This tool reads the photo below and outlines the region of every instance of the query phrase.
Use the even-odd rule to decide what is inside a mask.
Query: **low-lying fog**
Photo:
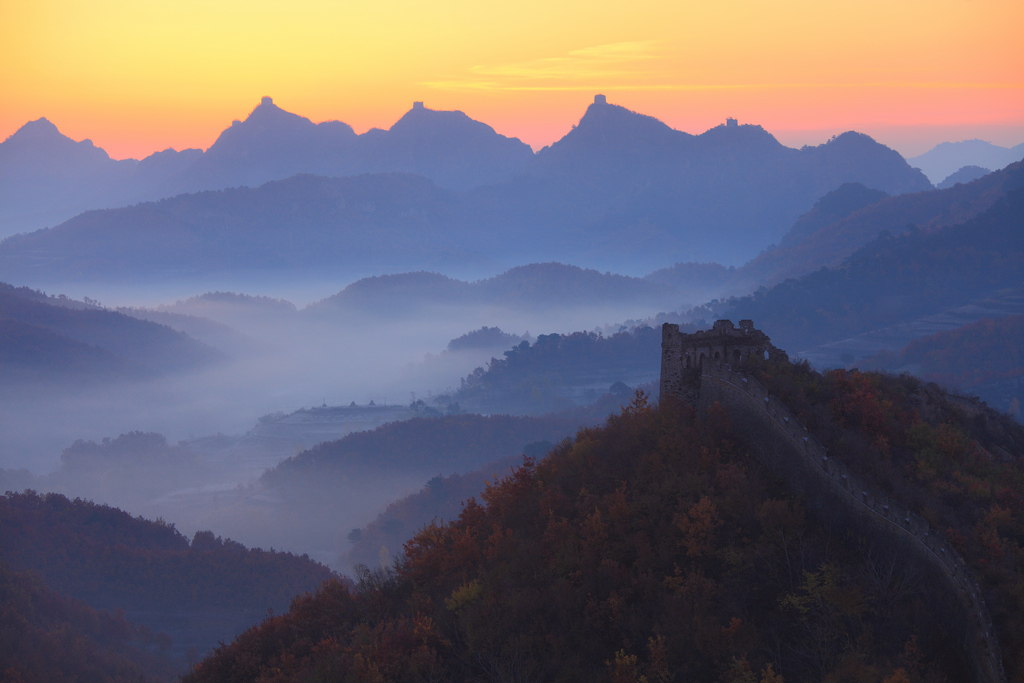
[[[412,310],[349,311],[314,307],[298,308],[285,301],[253,297],[225,297],[162,302],[134,301],[124,293],[115,300],[132,314],[183,329],[224,354],[224,360],[204,369],[143,381],[82,386],[39,385],[10,388],[0,399],[0,465],[5,489],[30,487],[94,499],[151,518],[161,516],[188,535],[203,527],[245,543],[303,552],[339,568],[338,547],[307,547],[299,534],[266,531],[272,507],[258,505],[259,491],[249,488],[265,469],[321,441],[411,415],[408,404],[458,387],[462,377],[504,351],[503,347],[448,351],[448,341],[486,325],[521,336],[591,330],[614,322],[659,313],[634,306],[529,310],[480,306],[436,306]],[[148,468],[142,456],[113,461],[93,472],[71,447],[78,439],[99,443],[132,432],[149,432],[166,436],[164,463]],[[424,485],[424,477],[392,477],[386,482],[354,482],[347,518],[330,520],[340,533],[368,523],[391,501]],[[289,425],[259,418],[322,406],[364,406],[372,402],[377,406],[403,406],[403,410],[385,411],[316,427],[294,418]]]

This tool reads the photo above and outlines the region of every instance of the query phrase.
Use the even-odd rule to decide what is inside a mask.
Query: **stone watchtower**
[[[711,330],[701,331],[692,334],[680,333],[678,325],[667,323],[663,324],[662,355],[660,389],[660,397],[671,396],[686,399],[694,390],[704,363],[711,362],[716,364],[727,363],[734,366],[742,364],[752,357],[766,358],[766,354],[777,352],[767,335],[755,329],[751,320],[741,320],[738,328],[730,320],[717,320]]]

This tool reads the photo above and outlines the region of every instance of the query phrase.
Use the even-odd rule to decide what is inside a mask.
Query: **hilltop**
[[[392,566],[362,572],[355,587],[336,582],[296,602],[289,613],[265,621],[200,664],[187,681],[251,681],[274,669],[286,677],[359,675],[390,680],[461,679],[499,676],[625,681],[690,679],[703,680],[962,680],[969,676],[967,657],[944,625],[950,618],[929,577],[897,547],[873,541],[854,528],[835,528],[829,511],[793,495],[786,482],[759,462],[728,411],[716,406],[698,415],[669,401],[655,410],[640,397],[603,427],[584,429],[540,460],[530,460],[467,503],[456,521],[425,526],[406,546],[404,555]],[[1024,580],[1020,572],[1021,458],[1022,428],[987,410],[908,379],[838,371],[821,376],[801,366],[766,365],[755,370],[823,441],[846,457],[858,452],[851,467],[878,486],[894,491],[951,538],[983,584],[1011,679],[1022,669],[1018,595]]]

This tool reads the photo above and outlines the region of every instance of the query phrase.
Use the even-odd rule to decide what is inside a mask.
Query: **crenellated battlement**
[[[687,394],[687,384],[693,384],[699,372],[707,362],[726,363],[739,367],[752,357],[764,358],[783,353],[771,344],[770,338],[762,331],[755,329],[751,320],[740,320],[738,328],[729,320],[717,320],[711,329],[690,334],[680,332],[678,325],[667,323],[663,325],[662,357],[660,390],[660,397],[671,395],[681,397]]]

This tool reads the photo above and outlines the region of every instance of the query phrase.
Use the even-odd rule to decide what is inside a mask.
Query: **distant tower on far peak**
[[[736,127],[738,126],[738,122],[736,118],[732,118],[730,117],[726,119],[726,126],[730,128]]]
[[[267,96],[263,96],[261,100],[261,105],[266,105],[268,106],[273,105],[273,101],[271,97]]]
[[[413,104],[413,110],[423,110],[424,108],[424,103],[421,101],[415,101]]]
[[[607,99],[605,95],[601,94],[597,94],[594,98],[594,104],[599,105],[607,105]]]

